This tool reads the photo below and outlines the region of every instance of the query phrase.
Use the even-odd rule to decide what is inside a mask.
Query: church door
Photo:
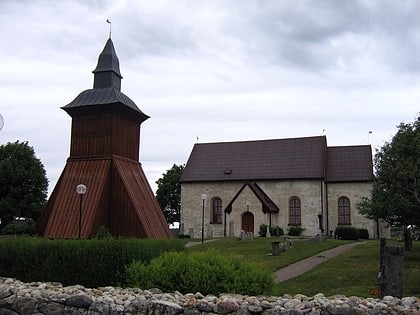
[[[252,213],[250,212],[245,212],[242,216],[242,230],[246,231],[244,232],[249,232],[254,233],[254,217]]]

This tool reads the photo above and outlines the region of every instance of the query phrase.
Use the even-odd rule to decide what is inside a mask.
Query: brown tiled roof
[[[228,142],[195,144],[182,175],[181,182],[230,181],[284,180],[289,179],[324,179],[329,182],[365,181],[372,180],[372,157],[370,145],[353,146],[327,147],[326,136],[311,137],[253,141]]]
[[[372,157],[371,145],[361,145],[359,146],[346,146],[328,147],[327,154],[327,165],[325,178],[326,182],[341,182],[364,181],[369,181],[373,180]]]
[[[181,182],[208,181],[243,180],[248,181],[276,179],[306,179],[323,178],[327,147],[325,135],[314,137],[250,141],[210,143],[195,144],[182,176]]]

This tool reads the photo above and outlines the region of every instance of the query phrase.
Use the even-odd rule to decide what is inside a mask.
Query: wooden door
[[[246,231],[244,232],[249,232],[254,233],[254,217],[252,213],[250,212],[245,212],[242,216],[242,230]]]

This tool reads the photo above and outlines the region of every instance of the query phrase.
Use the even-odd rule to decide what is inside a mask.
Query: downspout
[[[325,236],[324,221],[324,209],[323,186],[323,182],[322,178],[320,184],[321,204],[321,213],[322,223],[322,227],[321,231]]]
[[[224,237],[226,237],[226,223],[227,215],[225,210],[224,213],[224,230],[223,234],[224,232]]]
[[[325,183],[326,191],[325,190],[326,201],[325,205],[326,209],[326,230],[328,237],[330,236],[329,225],[329,206],[328,189],[328,185],[329,184]]]

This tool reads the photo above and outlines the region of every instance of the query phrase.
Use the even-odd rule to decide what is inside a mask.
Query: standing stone
[[[383,254],[381,258],[381,266],[382,268],[380,278],[380,293],[382,299],[385,296],[392,296],[402,298],[403,278],[403,248],[400,246],[394,246],[388,245],[384,247]]]

